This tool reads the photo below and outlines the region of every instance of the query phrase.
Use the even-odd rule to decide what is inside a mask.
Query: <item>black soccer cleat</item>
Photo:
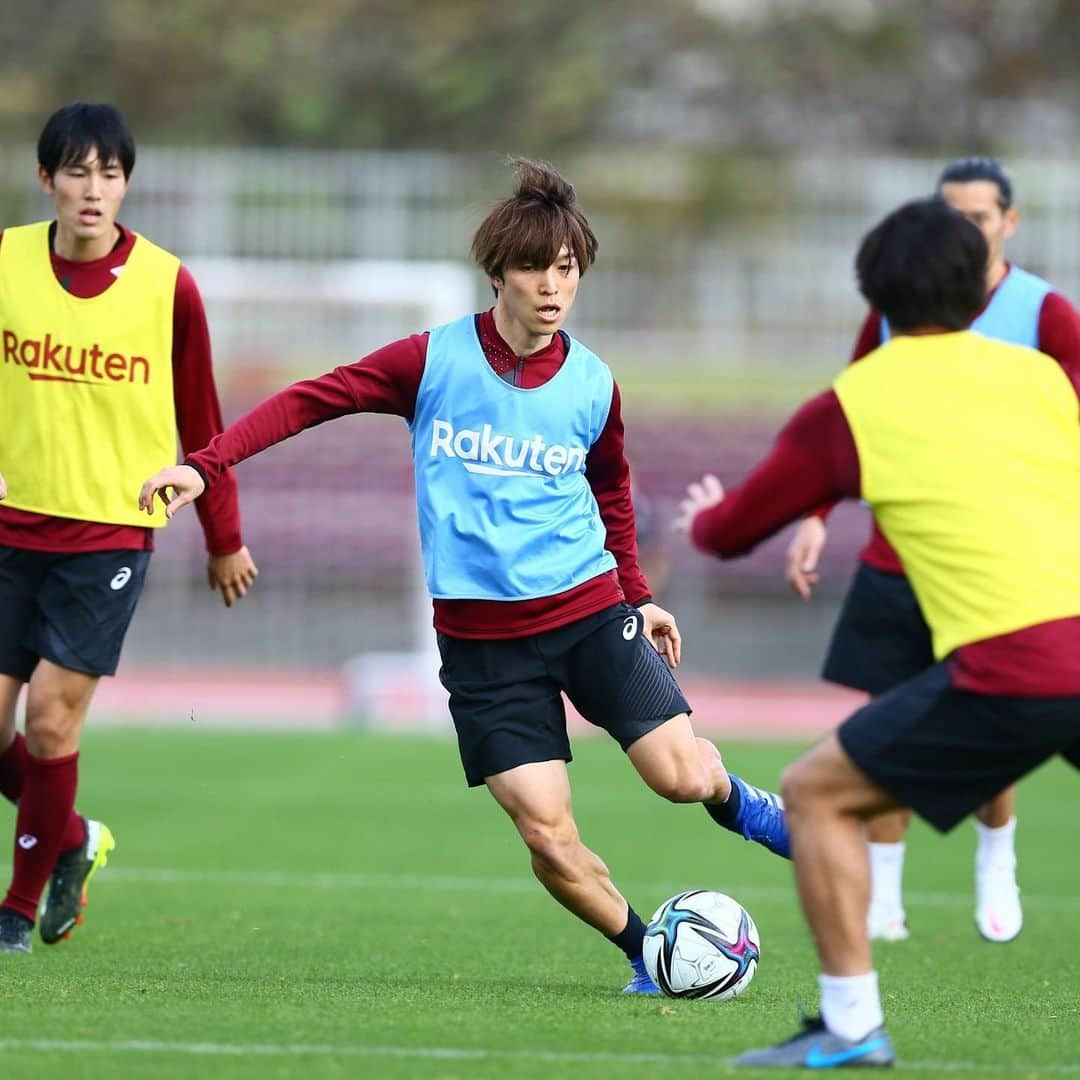
[[[39,931],[44,944],[53,944],[68,937],[72,929],[83,921],[82,909],[86,906],[88,885],[96,871],[107,864],[109,854],[116,846],[112,833],[104,823],[86,819],[86,838],[82,846],[72,851],[63,853],[58,857],[51,876],[46,900],[40,914]]]
[[[18,912],[6,907],[0,907],[0,953],[31,953],[31,932],[34,923]]]

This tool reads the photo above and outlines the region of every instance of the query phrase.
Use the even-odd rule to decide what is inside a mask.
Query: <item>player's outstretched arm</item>
[[[143,484],[139,496],[139,507],[149,515],[153,514],[155,497],[160,497],[165,506],[166,516],[171,519],[178,510],[191,503],[203,493],[206,487],[204,479],[196,469],[187,465],[177,465],[161,469]],[[169,491],[173,493],[170,499]]]
[[[7,493],[6,490],[6,486],[2,474],[0,474],[0,499],[5,498]]]
[[[790,543],[787,552],[785,577],[790,586],[802,599],[807,600],[811,597],[813,587],[820,579],[818,568],[820,557],[826,543],[827,531],[824,520],[820,516],[811,515],[800,522]]]

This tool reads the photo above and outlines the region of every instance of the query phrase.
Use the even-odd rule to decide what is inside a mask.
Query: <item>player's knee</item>
[[[715,790],[715,786],[709,774],[698,760],[691,762],[673,762],[652,785],[657,794],[673,803],[689,803],[702,802],[712,797]]]
[[[781,777],[780,792],[787,816],[803,814],[813,807],[815,800],[820,794],[820,784],[812,762],[799,760],[786,767]]]
[[[56,757],[73,751],[73,744],[77,746],[82,717],[81,710],[74,708],[60,696],[47,696],[28,701],[26,715],[26,735],[28,748],[36,757]]]
[[[546,865],[556,870],[564,869],[575,862],[574,856],[581,844],[577,829],[572,819],[566,818],[559,820],[551,821],[532,819],[519,822],[518,827],[523,840],[533,857],[540,860]]]

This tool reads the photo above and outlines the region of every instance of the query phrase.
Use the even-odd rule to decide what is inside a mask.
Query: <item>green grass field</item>
[[[613,743],[580,741],[572,774],[582,835],[608,862],[617,881],[644,916],[675,890],[702,885],[730,892],[753,912],[763,937],[763,964],[743,997],[722,1004],[625,999],[618,994],[629,969],[616,950],[557,907],[534,883],[513,830],[484,792],[466,792],[451,742],[417,738],[114,732],[90,734],[83,751],[80,808],[110,823],[120,846],[92,890],[87,922],[68,943],[3,960],[0,976],[0,1077],[25,1077],[677,1077],[727,1075],[726,1056],[793,1033],[797,1002],[816,1005],[816,967],[785,863],[715,827],[698,808],[667,806],[644,790]],[[1075,773],[1056,762],[1023,784],[1019,841],[1027,926],[1017,943],[997,947],[978,940],[971,917],[971,828],[941,840],[919,826],[909,836],[908,911],[914,939],[877,951],[889,1027],[905,1069],[919,1075],[1048,1077],[1080,1074],[1080,875]],[[770,785],[796,748],[725,747],[731,767]]]

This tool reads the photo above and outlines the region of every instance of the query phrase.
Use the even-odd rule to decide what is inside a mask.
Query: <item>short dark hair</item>
[[[39,137],[37,147],[39,163],[51,179],[59,168],[85,161],[94,150],[101,165],[118,162],[126,178],[130,177],[135,161],[135,146],[133,136],[122,114],[112,105],[75,101],[53,112],[47,121]]]
[[[986,299],[989,249],[981,230],[937,196],[911,201],[888,215],[863,238],[856,259],[856,275],[861,293],[872,307],[883,314],[894,329],[904,331],[926,326],[941,326],[953,330],[965,329]]]
[[[501,277],[506,269],[529,265],[546,268],[555,262],[564,243],[573,254],[582,275],[595,259],[598,242],[577,200],[574,187],[547,164],[522,158],[510,158],[507,162],[519,175],[513,194],[496,205],[485,218],[472,239],[472,255],[489,277]]]
[[[968,156],[951,161],[942,169],[937,182],[938,194],[945,183],[967,183],[979,181],[988,181],[997,185],[999,191],[998,204],[1001,210],[1008,210],[1013,205],[1013,188],[1011,179],[1000,162],[995,158],[987,156]]]

